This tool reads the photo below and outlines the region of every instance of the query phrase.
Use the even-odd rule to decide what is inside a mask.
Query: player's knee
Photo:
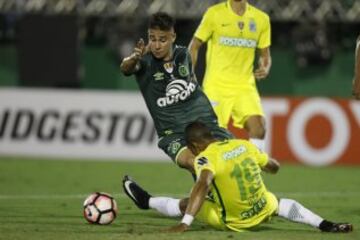
[[[264,139],[265,137],[266,131],[264,126],[262,125],[256,125],[258,126],[254,126],[250,127],[248,131],[250,138]]]
[[[194,164],[194,160],[195,156],[190,152],[191,151],[187,149],[182,152],[181,152],[176,161],[177,161],[177,164],[182,168],[184,168],[188,170],[192,173],[195,173],[193,165]]]
[[[261,116],[252,116],[248,118],[245,124],[245,129],[246,129],[248,133],[250,138],[264,139],[265,137],[266,132],[265,125],[265,121],[263,117]]]
[[[189,157],[191,156],[187,157],[179,158],[177,161],[178,166],[181,166],[179,167],[184,168],[188,170],[192,173],[196,172],[194,171],[193,162],[193,157]]]

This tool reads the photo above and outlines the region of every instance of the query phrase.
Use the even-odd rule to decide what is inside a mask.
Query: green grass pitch
[[[164,233],[160,231],[175,224],[180,220],[163,217],[151,210],[143,211],[137,208],[124,194],[121,187],[121,177],[128,173],[150,192],[154,194],[169,195],[176,197],[186,196],[192,186],[192,179],[190,174],[170,163],[127,162],[71,161],[22,159],[2,157],[0,161],[0,240],[22,239],[31,240],[48,239],[57,240],[128,239],[132,240],[173,239],[215,240],[222,239],[251,239],[264,240],[281,239],[302,240],[309,239],[313,240],[322,239],[360,239],[359,229],[360,225],[360,167],[336,167],[318,168],[290,165],[283,166],[278,175],[264,175],[267,187],[278,196],[296,199],[304,205],[327,219],[339,221],[347,221],[354,224],[355,232],[348,234],[334,234],[324,233],[305,225],[293,223],[275,217],[271,222],[264,224],[250,232],[237,233],[217,231],[195,221],[190,231],[182,234],[172,234]],[[112,194],[115,198],[119,207],[119,215],[112,225],[105,226],[96,226],[87,223],[82,215],[82,204],[86,196],[95,191],[103,191]]]

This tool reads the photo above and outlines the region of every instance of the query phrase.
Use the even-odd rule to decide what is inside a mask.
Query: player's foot
[[[348,223],[334,223],[324,220],[320,225],[320,230],[324,232],[342,233],[347,233],[352,231],[353,229],[353,228],[352,224]]]
[[[353,228],[352,224],[346,223],[335,223],[331,229],[331,232],[337,233],[335,232],[344,233],[350,232],[354,229]]]
[[[122,183],[123,183],[123,188],[125,192],[129,197],[131,199],[132,199],[135,204],[141,209],[149,209],[149,200],[151,196],[149,193],[144,190],[135,182],[128,176],[124,176]]]

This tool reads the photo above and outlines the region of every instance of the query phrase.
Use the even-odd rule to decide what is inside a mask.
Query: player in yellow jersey
[[[183,216],[181,223],[168,230],[172,232],[182,232],[188,230],[195,216],[199,221],[204,222],[217,229],[222,230],[242,231],[254,227],[276,215],[280,216],[295,222],[305,223],[318,228],[322,231],[331,232],[352,232],[352,225],[347,223],[335,223],[325,220],[304,207],[296,201],[291,199],[278,199],[266,189],[260,173],[263,170],[270,173],[276,173],[280,167],[276,160],[270,158],[249,141],[236,139],[221,141],[216,140],[208,127],[204,123],[196,122],[186,127],[186,140],[189,148],[196,157],[194,161],[194,166],[196,173],[197,181],[192,190],[190,198],[180,199],[161,197],[153,197],[127,176],[123,179],[123,185],[125,192],[140,209],[154,209],[168,216]],[[210,200],[206,198],[209,192],[214,197]]]
[[[221,127],[227,128],[231,116],[234,124],[237,127],[246,129],[252,142],[260,149],[264,151],[265,123],[264,116],[259,95],[256,86],[255,79],[260,80],[266,78],[269,73],[271,65],[270,44],[271,46],[271,34],[270,21],[268,15],[260,10],[251,5],[245,0],[227,0],[227,1],[217,4],[209,8],[204,15],[202,20],[196,31],[190,44],[189,48],[194,68],[197,62],[198,52],[203,43],[207,42],[206,65],[206,70],[203,83],[203,89],[210,100],[217,115]],[[258,54],[258,63],[254,71],[254,63],[256,54]]]

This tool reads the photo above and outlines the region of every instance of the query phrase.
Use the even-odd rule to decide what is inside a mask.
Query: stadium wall
[[[297,65],[295,55],[292,49],[275,47],[271,49],[273,62],[271,72],[267,79],[258,83],[259,90],[262,95],[268,96],[281,95],[304,96],[325,96],[350,97],[351,93],[351,85],[354,69],[354,49],[348,50],[338,50],[333,58],[332,62],[326,65],[317,65],[309,66],[304,69],[300,69]],[[110,49],[104,47],[88,46],[83,48],[81,58],[83,74],[80,84],[82,89],[106,90],[117,89],[138,91],[138,87],[135,81],[130,77],[123,76],[119,71],[119,63],[112,57]],[[0,46],[0,87],[7,87],[22,86],[18,79],[16,51],[15,46]],[[199,66],[197,73],[198,80],[201,82],[204,70],[204,56],[199,58]],[[55,76],[58,73],[54,72]]]
[[[152,121],[141,96],[139,92],[113,91],[93,91],[38,89],[0,88],[0,155],[9,156],[21,156],[46,157],[76,159],[113,159],[124,160],[169,161],[166,155],[157,148],[157,138]],[[274,157],[284,162],[293,162],[316,166],[321,166],[333,164],[360,164],[360,149],[358,143],[360,136],[360,102],[342,99],[326,98],[308,98],[269,97],[262,99],[267,119],[267,151]],[[240,136],[241,132],[237,129],[232,128],[235,134]]]

